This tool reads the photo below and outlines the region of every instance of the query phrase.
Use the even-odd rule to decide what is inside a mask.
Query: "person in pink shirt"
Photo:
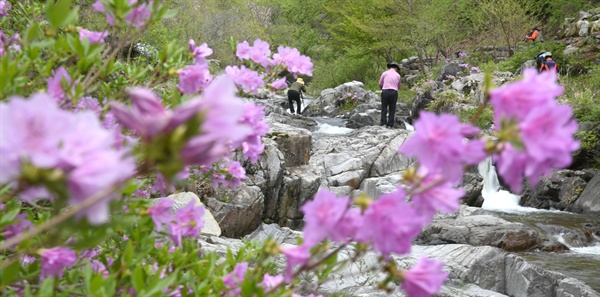
[[[380,122],[382,126],[387,126],[391,128],[394,126],[394,118],[396,110],[396,106],[398,97],[398,89],[400,88],[401,82],[399,71],[400,66],[397,62],[392,62],[387,64],[388,70],[382,73],[379,83],[379,86],[382,91],[381,98],[382,106]]]

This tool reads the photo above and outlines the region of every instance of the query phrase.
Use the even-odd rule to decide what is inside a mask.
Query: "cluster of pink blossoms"
[[[138,3],[138,0],[130,0],[129,5],[131,9],[130,13],[126,16],[125,20],[128,24],[132,25],[136,28],[140,28],[150,19],[151,15],[149,8],[153,5],[153,1]],[[114,27],[115,23],[115,13],[108,3],[103,3],[102,0],[97,0],[92,6],[95,10],[106,14],[106,19],[108,24]]]
[[[27,190],[20,192],[18,196],[27,201],[33,201],[39,199],[55,199],[54,194],[44,187],[48,182],[53,183],[60,182],[69,191],[68,204],[75,205],[108,188],[131,177],[135,170],[134,159],[126,156],[124,151],[113,147],[114,137],[112,133],[102,127],[96,115],[91,112],[71,112],[60,109],[52,98],[45,93],[34,94],[30,99],[15,97],[10,98],[8,103],[0,103],[0,183],[13,185],[14,190],[22,191],[23,180],[27,181]],[[106,222],[109,217],[109,202],[112,195],[94,205],[78,215],[86,216],[89,222],[95,224]],[[38,180],[43,174],[31,174],[31,166],[37,170],[59,170],[60,174],[48,173],[46,177]]]
[[[391,254],[405,254],[410,253],[412,240],[416,238],[424,226],[430,222],[435,211],[445,211],[446,207],[434,205],[420,206],[421,210],[433,207],[433,211],[420,213],[416,204],[423,203],[421,199],[410,203],[406,202],[408,197],[406,192],[399,187],[395,192],[383,195],[378,199],[372,202],[362,213],[360,209],[351,207],[352,203],[350,197],[338,197],[333,193],[325,189],[320,190],[312,200],[303,205],[302,210],[305,215],[305,225],[303,229],[304,240],[302,245],[283,249],[283,253],[286,257],[288,263],[285,274],[285,280],[290,282],[293,277],[293,268],[297,265],[306,265],[311,256],[310,249],[315,245],[324,240],[329,240],[339,243],[346,243],[352,240],[370,244],[374,250],[380,252],[385,259],[389,259]],[[441,271],[442,265],[438,265],[437,268],[428,272],[430,279],[435,280],[427,289],[437,291],[448,274]],[[407,272],[406,283],[416,281]],[[456,204],[456,208],[452,207],[454,211],[458,208],[458,199],[451,198]],[[437,263],[435,260],[426,260]],[[415,269],[420,269],[417,265]]]
[[[268,43],[257,38],[251,47],[247,41],[237,44],[236,56],[243,61],[249,60],[260,65],[265,68],[267,74],[275,70],[277,74],[285,70],[295,75],[305,75],[312,76],[312,70],[313,64],[309,57],[300,54],[298,50],[293,48],[278,46],[278,52],[273,54],[271,59],[271,51]],[[235,66],[227,66],[226,73],[233,78],[237,85],[241,87],[245,93],[256,93],[260,87],[265,86],[264,75],[242,65],[241,67]],[[272,82],[271,86],[276,89],[281,89],[287,87],[286,79],[283,77]]]
[[[55,101],[61,105],[63,104],[68,95],[62,85],[69,87],[69,92],[72,92],[72,88],[77,84],[77,82],[73,82],[69,74],[63,66],[60,66],[59,68],[53,71],[53,76],[46,79],[47,83],[47,89],[48,93]]]
[[[0,30],[0,56],[2,56],[6,54],[6,53],[20,51],[19,36],[18,32],[17,34],[16,32],[13,36],[9,37],[6,36],[3,30]]]
[[[86,40],[91,44],[100,43],[104,43],[104,37],[105,39],[108,35],[108,31],[97,32],[86,30],[88,29],[80,29],[79,32],[80,39],[81,41]]]
[[[11,7],[11,5],[5,0],[0,0],[0,18],[8,16],[8,12],[7,12]]]
[[[62,277],[64,272],[63,270],[65,267],[73,265],[77,261],[77,256],[75,252],[69,248],[63,247],[56,247],[49,249],[43,249],[40,251],[41,261],[41,268],[42,266],[40,277],[42,280],[47,277],[57,276],[58,278]]]
[[[187,95],[196,94],[209,85],[213,78],[209,70],[209,66],[206,57],[210,56],[213,52],[205,42],[199,46],[196,46],[194,40],[189,40],[189,46],[190,50],[194,57],[194,64],[188,66],[179,72],[180,82],[178,86],[180,92]]]
[[[179,152],[179,156],[185,165],[196,165],[211,166],[215,162],[227,156],[232,150],[241,148],[244,155],[252,161],[256,161],[258,156],[265,149],[260,138],[267,133],[268,127],[263,119],[264,111],[253,103],[246,103],[235,95],[236,89],[234,83],[226,76],[222,76],[215,79],[204,91],[200,97],[194,97],[181,105],[171,110],[164,107],[158,97],[148,89],[136,88],[129,91],[132,104],[131,109],[117,102],[111,102],[111,107],[115,116],[123,125],[136,133],[144,142],[151,143],[157,136],[170,134],[178,127],[185,124],[200,113],[203,121],[198,134],[190,138],[183,146]]]
[[[194,238],[198,236],[201,228],[204,226],[203,218],[205,211],[204,207],[200,206],[196,206],[194,199],[186,206],[176,210],[174,214],[170,211],[175,201],[168,199],[160,199],[158,203],[148,209],[148,213],[152,218],[155,224],[157,231],[161,231],[163,223],[167,227],[170,237],[176,246],[181,246],[183,237],[189,237]]]
[[[524,73],[524,79],[490,91],[490,102],[495,111],[494,120],[495,129],[500,130],[512,121],[518,126],[518,140],[523,143],[523,148],[514,147],[510,142],[504,142],[497,159],[499,173],[514,192],[520,192],[522,179],[526,176],[535,185],[541,177],[550,173],[553,168],[564,168],[572,162],[572,153],[579,148],[579,143],[573,138],[577,128],[577,122],[572,118],[573,114],[571,107],[563,104],[558,104],[555,99],[563,93],[563,87],[557,84],[557,74],[551,71],[538,74],[535,69],[526,69]],[[533,84],[537,88],[530,88]]]
[[[244,262],[240,263],[237,263],[232,272],[222,278],[223,283],[228,289],[222,293],[224,294],[222,295],[231,297],[240,296],[241,292],[241,287],[243,283],[247,273],[248,267],[248,263]],[[265,293],[273,293],[276,288],[281,285],[284,281],[284,277],[280,275],[272,276],[266,273],[259,285],[263,287]],[[323,296],[311,294],[305,297],[321,297]],[[304,297],[297,294],[293,294],[292,297]]]

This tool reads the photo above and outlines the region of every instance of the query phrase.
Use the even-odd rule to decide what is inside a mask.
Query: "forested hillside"
[[[235,62],[231,43],[259,38],[273,44],[279,44],[298,48],[302,53],[310,56],[315,64],[314,78],[310,83],[312,92],[335,86],[355,79],[364,82],[367,87],[374,87],[379,73],[389,61],[415,56],[445,60],[457,52],[483,46],[507,46],[513,52],[528,31],[535,26],[540,27],[546,43],[553,40],[566,17],[574,17],[578,11],[593,8],[600,1],[572,0],[506,0],[502,1],[460,0],[310,0],[303,1],[288,0],[170,0],[168,4],[178,12],[176,16],[154,25],[140,40],[159,48],[171,41],[183,43],[192,38],[207,42],[215,51],[213,58],[225,65]],[[97,27],[103,24],[100,19],[84,19]],[[96,14],[82,14],[83,18],[100,17]],[[93,1],[86,0],[88,9]]]

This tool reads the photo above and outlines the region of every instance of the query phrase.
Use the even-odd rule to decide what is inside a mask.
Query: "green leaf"
[[[142,292],[143,289],[144,291],[144,273],[141,267],[141,266],[138,265],[134,270],[133,274],[131,278],[133,287],[134,287],[137,292]]]
[[[46,17],[51,26],[55,29],[57,29],[71,23],[77,19],[77,8],[71,8],[72,0],[57,0],[55,3],[54,0],[47,1],[46,12]]]
[[[7,267],[2,270],[0,270],[0,288],[4,287],[9,284],[19,275],[19,272],[20,264],[18,260],[16,260]]]
[[[157,282],[155,282],[155,285],[151,287],[152,288],[143,294],[143,295],[147,296],[151,296],[152,295],[163,291],[163,290],[174,282],[175,278],[178,274],[173,272],[170,276],[163,279]]]
[[[163,16],[163,18],[171,18],[177,15],[178,11],[174,9],[169,9]]]
[[[49,296],[48,297],[55,295],[54,294],[54,277],[49,277],[45,279],[42,285],[39,290],[38,296],[41,297]]]

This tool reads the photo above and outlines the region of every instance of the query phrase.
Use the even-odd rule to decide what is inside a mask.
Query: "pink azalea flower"
[[[404,143],[398,150],[408,156],[415,157],[419,160],[420,164],[428,168],[433,168],[440,169],[440,173],[450,182],[458,182],[462,178],[463,168],[463,164],[476,164],[482,161],[486,156],[484,149],[484,142],[479,140],[465,141],[465,137],[473,135],[479,130],[470,125],[461,124],[458,118],[454,115],[445,114],[438,116],[430,112],[421,112],[419,118],[415,123],[415,134]]]
[[[271,53],[271,52],[269,48],[269,44],[259,39],[256,39],[253,45],[251,49],[250,47],[249,57],[251,60],[257,63],[262,65],[263,67],[267,67],[269,63],[269,57]]]
[[[92,260],[91,263],[91,268],[93,272],[97,274],[100,274],[104,277],[102,278],[106,278],[109,276],[109,272],[107,270],[105,265],[101,262],[97,260]]]
[[[498,171],[513,191],[520,192],[522,179],[527,176],[534,186],[541,177],[550,173],[553,168],[564,168],[572,162],[572,153],[579,148],[579,144],[573,136],[577,129],[577,123],[572,118],[572,107],[556,103],[555,98],[563,93],[563,87],[557,84],[556,73],[546,72],[539,74],[533,69],[526,69],[524,79],[504,86],[490,92],[490,101],[496,111],[495,124],[498,130],[502,127],[502,123],[511,120],[515,121],[518,128],[520,139],[525,149],[518,149],[509,143],[504,143],[501,151],[497,157]],[[540,88],[529,88],[533,84],[543,87]]]
[[[208,69],[208,65],[206,59],[206,57],[212,55],[213,51],[206,43],[202,43],[201,45],[197,47],[193,39],[189,39],[189,46],[190,50],[194,56],[195,65],[196,64],[204,66],[202,67],[206,66],[206,69]]]
[[[60,279],[63,275],[63,268],[72,265],[76,262],[77,258],[76,253],[69,248],[63,247],[57,247],[49,249],[43,249],[40,251],[41,261],[41,270],[40,279],[42,280],[47,277],[58,276]]]
[[[241,67],[235,66],[227,66],[225,70],[228,76],[232,78],[237,85],[241,87],[245,93],[250,93],[255,94],[258,92],[258,88],[264,86],[263,75],[259,75],[256,71],[249,69],[242,65]]]
[[[134,88],[129,91],[132,102],[132,107],[130,110],[122,104],[115,102],[111,102],[111,108],[116,118],[126,127],[135,131],[145,141],[149,141],[157,135],[163,133],[168,133],[180,125],[186,122],[198,113],[201,107],[199,100],[191,100],[184,103],[173,110],[167,110],[162,104],[157,96],[150,90],[143,88]]]
[[[304,214],[305,224],[303,228],[304,238],[304,245],[311,247],[325,239],[330,239],[337,242],[342,242],[354,234],[345,234],[340,232],[341,221],[351,204],[349,197],[338,197],[332,192],[326,189],[321,189],[315,196],[313,200],[306,202],[301,208]]]
[[[156,204],[148,208],[147,212],[151,217],[155,224],[156,230],[160,231],[163,223],[167,224],[174,220],[174,216],[171,212],[171,208],[175,202],[170,199],[161,198]]]
[[[413,267],[405,272],[404,276],[404,280],[401,286],[410,297],[429,297],[439,292],[443,283],[448,276],[448,273],[442,271],[444,263],[435,259],[421,258]]]
[[[129,24],[133,24],[133,26],[137,28],[141,28],[151,17],[151,11],[147,8],[153,6],[153,1],[149,1],[148,3],[142,3],[133,8],[125,19]],[[139,2],[136,0],[130,0],[129,3],[130,6],[134,6]]]
[[[14,219],[11,225],[5,226],[0,234],[5,239],[11,238],[33,227],[33,224],[26,218],[28,217],[26,213],[19,213]]]
[[[460,198],[464,196],[464,189],[457,189],[451,184],[444,180],[443,176],[431,173],[428,173],[426,169],[422,168],[419,173],[423,178],[423,180],[420,187],[428,189],[420,193],[413,195],[412,199],[415,210],[424,218],[432,219],[436,211],[451,213],[457,211],[460,206]]]
[[[269,292],[274,288],[275,288],[284,282],[284,277],[281,275],[272,276],[268,274],[265,274],[261,283],[265,290],[265,292]]]
[[[80,39],[82,41],[87,39],[88,40],[90,44],[100,43],[104,43],[104,37],[105,39],[108,35],[108,31],[98,32],[90,31],[86,29],[82,29],[79,31]]]
[[[72,86],[71,78],[65,68],[61,66],[53,72],[53,76],[47,79],[48,89],[48,93],[59,103],[66,99],[66,94],[63,88],[63,80],[67,86]]]
[[[0,0],[0,17],[3,17],[8,16],[8,12],[7,12],[11,7],[11,5],[4,0]]]
[[[250,55],[251,47],[247,41],[243,41],[242,43],[238,43],[236,47],[236,56],[241,59],[244,60],[250,59]]]
[[[71,205],[78,204],[102,190],[122,181],[132,175],[135,167],[133,158],[124,156],[123,152],[112,147],[112,136],[110,132],[102,128],[96,115],[89,111],[75,113],[59,109],[55,102],[46,94],[35,94],[29,101],[16,97],[10,98],[10,103],[0,103],[0,168],[2,173],[0,179],[2,183],[11,183],[20,177],[23,160],[41,169],[57,168],[63,171],[69,191],[69,201]],[[78,217],[86,216],[91,223],[96,224],[104,222],[108,219],[108,204],[111,197],[106,197],[95,205],[78,214]],[[22,199],[51,198],[45,188],[32,187],[21,194]]]
[[[196,206],[195,202],[193,199],[188,205],[175,211],[175,220],[167,224],[169,228],[170,236],[176,246],[181,246],[182,241],[182,237],[197,237],[201,228],[204,226],[204,222],[202,218],[204,216],[205,210],[203,206]]]
[[[273,55],[273,60],[271,61],[271,65],[281,65],[287,68],[289,72],[297,74],[303,74],[311,76],[312,74],[312,69],[313,65],[309,57],[301,55],[298,49],[280,46],[278,48],[278,52]]]
[[[490,91],[490,103],[494,108],[494,123],[496,127],[500,127],[503,119],[507,120],[511,118],[520,121],[524,119],[532,110],[544,105],[553,103],[555,99],[563,93],[564,88],[557,84],[557,77],[555,73],[549,72],[544,72],[539,75],[535,69],[530,68],[524,70],[524,79],[511,83]],[[534,89],[530,86],[539,86]]]
[[[19,38],[19,34],[17,33],[12,36],[9,38],[5,35],[3,30],[0,30],[0,56],[2,56],[6,54],[6,53],[7,48],[10,52],[20,51]]]
[[[497,158],[499,173],[514,192],[520,192],[523,178],[528,177],[533,185],[537,184],[540,178],[551,173],[552,169],[567,167],[572,161],[572,153],[579,148],[579,143],[575,140],[573,135],[577,130],[577,123],[572,118],[572,109],[566,105],[551,104],[535,108],[518,126],[524,146],[524,150],[517,150],[507,142]]]
[[[239,124],[240,119],[243,115],[245,105],[243,101],[235,96],[236,88],[232,80],[227,76],[220,76],[213,81],[204,91],[200,100],[200,110],[205,111],[204,116],[204,120],[201,129],[202,133],[192,138],[179,153],[186,164],[193,164],[210,166],[216,161],[224,157],[230,151],[227,144],[234,143],[240,143],[249,136],[253,132],[251,127]],[[228,133],[223,133],[223,131],[228,131]]]
[[[179,74],[180,82],[178,86],[179,91],[183,93],[188,95],[192,94],[197,93],[208,85],[212,79],[211,75],[206,64],[205,65],[195,64],[196,65],[191,65],[180,71]]]
[[[129,6],[133,7],[129,14],[126,16],[125,20],[128,24],[132,25],[137,28],[141,28],[151,17],[151,11],[147,8],[153,6],[153,1],[149,1],[148,3],[143,3],[136,5],[139,2],[136,0],[129,0]],[[115,24],[115,17],[114,12],[109,6],[104,4],[101,0],[97,0],[92,6],[95,10],[106,14],[107,23],[112,26],[116,25]]]
[[[229,161],[226,170],[229,174],[227,176],[220,174],[214,174],[212,180],[212,185],[216,188],[220,184],[223,186],[228,187],[234,189],[240,186],[242,180],[246,179],[246,173],[244,169],[239,162],[235,161]]]
[[[113,14],[112,10],[107,10],[105,6],[102,2],[101,0],[97,0],[92,6],[96,11],[101,12],[106,14],[106,19],[108,24],[112,26],[116,25],[115,24],[114,13]]]
[[[399,187],[395,192],[383,195],[379,199],[372,202],[364,213],[363,218],[363,222],[358,231],[356,237],[358,241],[371,243],[374,250],[380,252],[385,259],[389,259],[390,253],[403,254],[409,253],[411,249],[411,242],[420,233],[424,220],[406,201],[405,192]]]
[[[287,260],[287,264],[285,273],[284,278],[286,282],[291,282],[293,275],[293,267],[297,265],[301,265],[302,266],[306,264],[311,255],[310,251],[310,247],[304,245],[300,245],[302,246],[286,247],[282,248],[282,252],[285,256]]]
[[[310,58],[306,56],[302,55],[287,63],[288,69],[289,72],[299,74],[305,75],[312,76],[312,72],[313,64]]]
[[[240,286],[243,282],[245,278],[248,267],[248,263],[244,262],[240,263],[237,263],[234,269],[231,273],[227,275],[222,278],[224,285],[230,289],[225,292],[226,296],[240,296],[241,290]]]
[[[264,145],[262,142],[262,136],[266,135],[269,129],[269,126],[264,118],[265,115],[264,108],[251,102],[245,104],[244,108],[244,112],[239,122],[239,124],[250,127],[252,132],[243,139],[241,145],[243,155],[253,163],[256,163],[259,157],[264,151]],[[239,146],[236,142],[234,146]]]
[[[122,152],[108,150],[104,150],[87,155],[83,164],[72,171],[67,180],[68,187],[71,193],[69,200],[70,205],[76,205],[95,195],[105,189],[132,176],[135,171],[135,164],[131,158],[126,158]],[[110,199],[115,198],[116,194],[102,200],[90,207],[80,212],[76,217],[86,217],[91,224],[100,224],[109,220],[109,216],[110,210],[109,205]]]
[[[288,87],[286,80],[286,77],[283,77],[283,78],[276,80],[271,84],[273,88],[278,89],[283,89]]]

